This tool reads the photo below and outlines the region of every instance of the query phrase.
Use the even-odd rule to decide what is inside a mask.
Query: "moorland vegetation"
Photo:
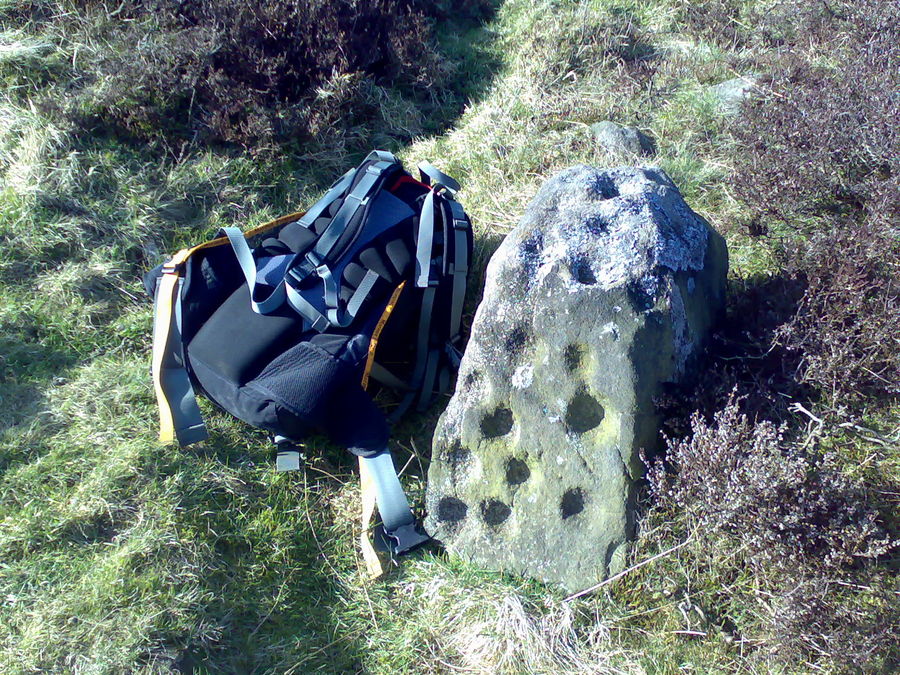
[[[900,665],[897,508],[900,491],[900,153],[900,4],[895,0],[587,0],[432,3],[409,0],[314,2],[0,0],[0,552],[0,671],[5,672],[394,672],[445,673],[892,672]],[[564,167],[653,161],[668,172],[692,206],[726,236],[731,254],[728,310],[695,386],[660,397],[667,453],[651,463],[644,513],[629,572],[577,600],[536,582],[481,571],[433,549],[414,555],[387,581],[367,583],[355,548],[358,487],[349,457],[314,438],[306,472],[275,474],[265,436],[205,407],[214,440],[194,449],[158,448],[147,364],[152,311],[140,288],[140,274],[180,246],[207,238],[224,225],[250,226],[310,203],[328,182],[373,146],[392,148],[408,163],[427,158],[461,180],[477,238],[475,289],[488,257],[547,176]],[[409,491],[422,495],[429,442],[440,405],[399,427],[393,437]],[[603,119],[634,126],[656,138],[653,159],[611,155],[596,143],[589,126]],[[737,112],[724,105],[715,86],[738,77],[753,85]]]

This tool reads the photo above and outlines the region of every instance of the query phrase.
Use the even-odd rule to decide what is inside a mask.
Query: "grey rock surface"
[[[683,381],[688,376],[708,330],[723,307],[728,254],[723,239],[689,208],[669,178],[659,169],[622,168],[603,171],[580,165],[558,173],[542,187],[517,227],[507,237],[489,262],[485,291],[461,365],[457,388],[436,429],[428,484],[426,529],[450,550],[489,568],[519,573],[579,591],[623,567],[632,530],[634,488],[644,469],[638,453],[657,444],[658,422],[652,402],[662,383]]]
[[[717,101],[720,110],[727,114],[736,114],[740,109],[741,104],[747,99],[757,83],[757,77],[753,75],[749,75],[731,79],[709,87],[709,90],[713,95]]]
[[[596,141],[608,151],[613,153],[649,156],[655,154],[655,145],[653,140],[648,136],[634,128],[623,126],[610,121],[603,121],[591,125],[590,129]]]

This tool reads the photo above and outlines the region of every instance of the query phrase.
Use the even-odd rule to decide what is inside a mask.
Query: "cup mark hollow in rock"
[[[560,505],[562,519],[565,520],[580,513],[584,510],[585,494],[581,487],[569,489],[565,492],[561,500]]]
[[[481,380],[481,374],[479,370],[473,370],[465,375],[463,382],[463,387],[466,389],[470,389],[479,383],[480,378]]]
[[[579,370],[583,367],[587,350],[584,345],[576,344],[569,344],[564,351],[564,362],[567,372],[573,373]]]
[[[455,497],[446,496],[442,498],[438,504],[438,512],[437,516],[439,521],[453,523],[462,521],[466,517],[468,508],[466,504],[461,500]]]
[[[565,415],[565,424],[568,431],[576,433],[584,433],[598,426],[604,418],[605,412],[600,403],[585,390],[580,390],[573,397],[568,404]]]
[[[511,513],[511,509],[508,505],[501,501],[496,499],[491,499],[481,503],[481,510],[482,518],[487,525],[492,526],[498,526],[507,520]]]
[[[481,421],[480,426],[481,431],[486,439],[498,438],[507,434],[512,430],[513,422],[513,415],[510,409],[503,407],[499,407],[491,413],[484,416]]]
[[[531,473],[526,463],[519,458],[511,457],[506,464],[506,480],[509,485],[516,486],[526,482],[530,477]]]
[[[593,285],[597,283],[597,278],[587,258],[579,257],[573,260],[570,265],[570,270],[574,280],[583,285]]]
[[[507,337],[504,344],[506,350],[511,356],[521,352],[527,341],[528,337],[528,333],[524,327],[519,326],[512,330]]]
[[[453,442],[450,448],[445,451],[444,459],[454,467],[464,464],[470,459],[471,451],[460,443],[458,439]]]

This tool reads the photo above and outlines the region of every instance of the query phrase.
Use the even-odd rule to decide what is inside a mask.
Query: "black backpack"
[[[424,408],[436,392],[446,390],[460,357],[460,323],[473,241],[470,221],[454,196],[460,185],[427,163],[420,164],[421,180],[414,179],[391,153],[376,151],[347,173],[307,212],[291,214],[244,233],[236,228],[225,228],[215,240],[181,251],[145,276],[145,286],[155,302],[152,373],[160,409],[161,441],[187,445],[208,437],[193,391],[197,391],[234,416],[270,432],[278,447],[278,469],[299,469],[299,441],[312,432],[322,432],[360,457],[361,479],[372,488],[383,524],[375,541],[398,555],[428,540],[417,528],[388,453],[388,418],[366,391],[375,385],[399,391],[400,401],[389,417],[394,420],[411,407]]]

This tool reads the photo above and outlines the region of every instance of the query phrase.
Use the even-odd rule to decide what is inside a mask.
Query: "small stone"
[[[743,102],[749,97],[751,92],[756,87],[757,81],[756,76],[751,75],[749,76],[737,77],[709,87],[709,90],[715,98],[719,108],[723,113],[731,115],[738,113]]]
[[[488,568],[521,573],[577,592],[624,568],[635,516],[635,495],[644,468],[638,452],[654,450],[660,423],[652,401],[666,383],[689,381],[711,325],[723,308],[727,255],[723,238],[689,208],[667,174],[656,168],[620,168],[603,171],[580,165],[561,172],[544,184],[518,225],[507,237],[488,264],[485,290],[460,367],[459,385],[437,426],[429,472],[426,529],[453,552]],[[465,461],[457,461],[461,448],[466,448]]]
[[[623,126],[610,121],[604,121],[591,125],[590,129],[596,141],[611,153],[641,156],[652,156],[655,152],[655,143],[651,138],[635,128]]]

